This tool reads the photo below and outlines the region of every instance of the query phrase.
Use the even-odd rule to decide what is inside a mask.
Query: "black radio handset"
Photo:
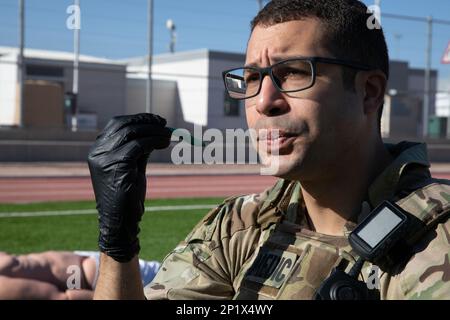
[[[379,291],[374,289],[369,289],[366,282],[358,280],[358,277],[361,271],[365,261],[361,258],[359,258],[348,273],[342,270],[338,267],[334,268],[331,274],[322,284],[318,290],[315,297],[316,300],[379,300]]]

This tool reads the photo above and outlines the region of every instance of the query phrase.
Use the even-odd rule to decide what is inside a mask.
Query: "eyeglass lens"
[[[291,60],[275,64],[271,69],[275,86],[282,92],[289,92],[298,91],[309,87],[313,81],[313,70],[311,62],[304,60]],[[227,73],[225,77],[226,86],[229,93],[232,98],[243,99],[256,95],[260,88],[262,77],[262,73],[256,68],[247,67],[233,70]]]

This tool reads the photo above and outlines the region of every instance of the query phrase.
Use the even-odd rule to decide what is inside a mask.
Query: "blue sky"
[[[154,0],[154,53],[168,52],[169,32],[165,27],[166,19],[173,19],[177,28],[177,51],[191,50],[202,48],[235,52],[244,52],[249,32],[249,22],[256,13],[258,6],[256,0],[193,0],[189,1],[175,0]],[[144,55],[147,47],[146,23],[147,19],[147,0],[80,0],[82,9],[81,52],[85,54],[116,59]],[[67,51],[72,51],[72,32],[66,28],[67,8],[74,0],[26,0],[26,47]],[[392,58],[409,61],[414,67],[423,67],[425,63],[426,27],[425,23],[394,20],[386,17],[382,21]],[[438,19],[450,20],[450,0],[381,0],[382,12],[424,17],[428,15]],[[18,42],[18,24],[17,20],[18,0],[0,0],[0,45],[15,46]],[[433,47],[433,68],[438,68],[442,78],[450,79],[450,65],[443,65],[439,63],[450,38],[450,25],[435,25]],[[373,4],[374,0],[363,0],[367,4]]]

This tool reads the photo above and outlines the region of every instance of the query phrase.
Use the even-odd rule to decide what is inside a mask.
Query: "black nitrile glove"
[[[169,147],[171,131],[165,127],[166,120],[156,115],[145,113],[135,115],[114,117],[97,138],[88,155],[88,163],[99,214],[99,250],[119,262],[129,262],[140,250],[138,235],[139,231],[138,224],[144,212],[144,204],[146,192],[146,166],[151,150]]]

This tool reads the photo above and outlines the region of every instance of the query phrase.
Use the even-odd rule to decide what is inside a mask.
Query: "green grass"
[[[46,202],[23,204],[16,204],[0,203],[0,212],[22,212],[39,211],[62,210],[69,210],[90,209],[95,208],[95,201],[77,201],[75,202]],[[181,205],[204,204],[218,204],[223,201],[223,198],[180,198],[176,199],[157,199],[147,200],[145,204],[147,206]]]
[[[97,221],[97,215],[87,215],[54,216],[46,217],[26,217],[0,218],[0,251],[5,251],[16,254],[52,250],[97,250],[97,238],[98,234]],[[145,213],[140,225],[141,229],[140,237],[141,245],[141,258],[149,260],[162,260],[168,252],[174,248],[189,232],[196,223],[207,213],[209,209],[201,209],[197,210],[180,210]],[[26,204],[0,204],[0,212],[22,212],[89,209],[95,208],[95,202],[89,201],[81,202],[61,202]],[[195,204],[218,204],[224,199],[214,198],[199,198],[195,199],[164,199],[152,200],[146,203],[147,206],[182,205]]]

